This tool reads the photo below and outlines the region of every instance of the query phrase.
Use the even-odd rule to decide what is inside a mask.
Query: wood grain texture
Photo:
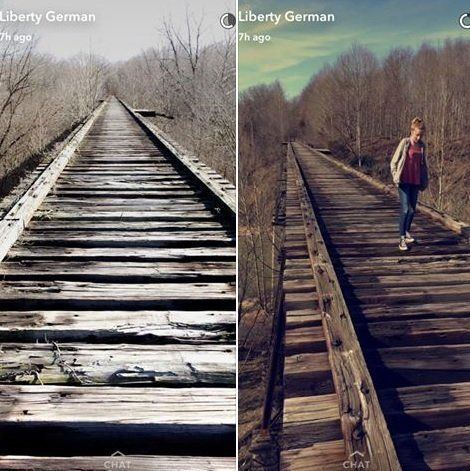
[[[0,385],[0,424],[26,422],[58,422],[71,423],[76,422],[114,424],[181,424],[220,425],[235,426],[236,415],[235,410],[235,390],[230,388],[150,388],[126,389],[115,387],[20,386]]]
[[[235,458],[225,457],[170,456],[128,455],[121,456],[117,453],[116,456],[94,456],[86,457],[82,456],[66,457],[45,457],[23,456],[0,456],[0,469],[7,470],[18,470],[33,469],[37,471],[104,471],[106,465],[109,469],[127,469],[143,471],[152,471],[163,469],[170,471],[186,471],[190,469],[194,471],[227,471],[236,469]]]
[[[306,283],[308,275],[303,264],[310,254],[299,235],[299,210],[294,211],[285,223],[292,228],[292,237],[286,248],[292,270],[289,275],[291,305],[286,313],[286,350],[296,353],[285,357],[285,402],[299,421],[287,421],[286,436],[293,448],[280,453],[284,469],[308,469],[309,464],[321,467],[321,460],[314,450],[320,450],[333,430],[328,424],[329,408],[321,401],[331,397],[331,408],[334,403],[333,391],[320,387],[334,367],[323,352],[314,352],[322,338],[313,303],[317,303],[329,322],[335,317],[334,292],[340,287],[385,420],[395,447],[400,466],[404,469],[467,469],[470,465],[470,455],[465,444],[468,439],[470,397],[467,392],[470,374],[469,340],[470,292],[468,286],[470,251],[465,233],[459,234],[466,224],[424,211],[417,212],[411,231],[418,241],[406,254],[398,251],[398,223],[399,209],[396,199],[317,152],[301,144],[294,143],[295,157],[306,189],[305,206],[311,205],[318,221],[318,229],[305,230],[305,241],[320,231],[325,241],[309,250],[315,254],[328,252],[332,264],[311,265],[316,277],[315,290],[311,291]],[[348,353],[346,373],[357,374],[345,337],[345,329],[337,329],[328,341],[328,329],[324,339]],[[303,422],[320,421],[325,434],[310,432],[312,445],[308,445],[309,428],[303,428]],[[308,217],[303,226],[309,228],[314,217]],[[364,417],[368,417],[369,404],[366,400]],[[346,391],[340,388],[338,393],[339,401]],[[309,408],[308,404],[318,404],[318,408]],[[357,386],[365,386],[357,379]]]
[[[212,171],[195,157],[179,146],[175,145],[168,136],[154,125],[150,123],[144,118],[133,111],[126,103],[122,102],[133,116],[162,143],[171,151],[173,155],[187,167],[197,179],[210,189],[210,191],[220,199],[235,216],[236,210],[236,196],[235,187],[226,180],[222,178]]]
[[[235,338],[235,320],[232,311],[126,311],[97,310],[89,311],[72,310],[68,311],[41,310],[43,311],[0,311],[0,340],[9,342],[56,341],[85,341],[94,343],[101,342],[115,343],[120,342],[168,344],[173,343],[201,344],[222,343],[232,343]]]
[[[139,384],[160,386],[196,385],[233,385],[235,378],[235,349],[226,345],[219,346],[197,345],[132,345],[126,344],[110,345],[70,344],[53,342],[49,344],[4,344],[0,356],[0,381],[5,382],[31,384],[121,385]]]
[[[36,195],[23,230],[0,264],[0,402],[0,469],[103,469],[102,459],[118,449],[131,456],[137,469],[234,469],[236,437],[235,344],[235,220],[201,179],[195,179],[192,171],[172,156],[170,149],[152,139],[139,121],[114,98],[110,98],[100,109],[72,157],[60,167],[45,187],[39,204]],[[234,195],[234,188],[207,167],[199,167],[221,191]],[[47,175],[47,168],[41,165],[36,176]]]
[[[303,178],[297,163],[292,154],[288,153],[292,170],[296,176],[297,189],[303,223],[305,229],[308,253],[319,299],[330,367],[339,401],[339,415],[347,456],[354,456],[353,461],[357,461],[355,452],[361,453],[361,459],[368,460],[375,469],[386,470],[397,470],[401,469],[393,442],[380,406],[379,401],[358,340],[354,329],[349,311],[341,290],[314,211],[305,188]]]
[[[285,296],[284,370],[284,391],[283,418],[281,442],[280,470],[311,469],[338,469],[345,458],[345,453],[339,417],[338,400],[335,394],[330,368],[318,301],[318,295],[310,263],[307,259],[308,250],[306,237],[294,174],[289,166],[286,177],[287,181],[285,213],[285,235],[284,246],[287,250],[283,276]],[[303,253],[304,259],[297,259],[297,253]]]

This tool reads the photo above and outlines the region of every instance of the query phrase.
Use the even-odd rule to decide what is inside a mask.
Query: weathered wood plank
[[[50,219],[52,220],[43,219],[45,220],[35,220],[30,223],[27,231],[91,231],[104,231],[113,232],[126,231],[130,232],[163,231],[169,232],[176,231],[192,230],[205,231],[224,230],[225,228],[220,222],[211,220],[205,221],[109,221],[91,221],[83,220],[78,222],[58,220]]]
[[[65,305],[69,308],[75,306],[102,307],[110,309],[125,306],[136,308],[163,306],[171,307],[179,302],[193,303],[196,308],[198,300],[201,308],[203,303],[219,303],[221,309],[233,307],[235,288],[233,284],[216,282],[210,283],[156,283],[140,284],[128,283],[124,284],[110,283],[96,283],[65,281],[44,281],[39,283],[34,281],[2,281],[0,285],[0,303],[7,308],[20,305],[27,309],[36,309]]]
[[[377,469],[398,471],[401,467],[370,374],[352,323],[350,315],[328,252],[313,209],[303,182],[300,169],[291,152],[288,151],[289,165],[297,180],[298,195],[302,211],[309,256],[318,292],[324,330],[327,343],[329,362],[339,402],[339,414],[347,455],[353,455],[353,462],[358,461],[353,453],[358,452]]]
[[[17,342],[46,341],[67,341],[110,342],[125,341],[135,343],[192,343],[233,342],[235,337],[235,318],[232,311],[109,311],[57,311],[46,310],[42,311],[0,311],[0,341]]]
[[[284,305],[286,310],[312,309],[318,308],[318,297],[316,293],[306,292],[308,293],[286,293]]]
[[[283,413],[282,444],[282,449],[297,449],[309,447],[313,445],[319,445],[324,442],[342,439],[338,406],[338,400],[336,394],[322,394],[324,395],[312,396],[289,397],[285,399]],[[310,466],[314,466],[313,462]]]
[[[234,388],[148,388],[49,386],[22,386],[0,385],[0,433],[2,437],[0,448],[2,454],[35,455],[50,456],[59,449],[70,456],[90,453],[94,455],[110,454],[117,449],[130,454],[161,454],[174,455],[178,452],[185,454],[217,454],[223,456],[235,456],[236,397]]]
[[[89,205],[85,202],[78,204],[68,204],[52,203],[45,202],[41,207],[41,213],[47,212],[52,214],[59,213],[75,212],[83,215],[90,211],[93,213],[123,212],[125,213],[130,212],[137,213],[141,212],[145,213],[160,212],[167,212],[171,214],[175,208],[171,203],[166,202],[162,204],[154,203],[150,205],[121,204]],[[193,203],[186,203],[178,206],[178,211],[183,212],[190,213],[194,211],[200,211],[202,214],[210,212],[209,205],[198,202]]]
[[[470,383],[442,384],[434,384],[426,386],[417,386],[383,390],[379,391],[380,400],[383,408],[388,418],[389,425],[394,433],[402,433],[433,429],[443,429],[451,427],[464,426],[468,425],[468,419],[470,415]]]
[[[182,456],[122,455],[116,454],[116,456],[96,456],[50,457],[28,456],[0,456],[0,470],[18,470],[33,469],[37,471],[104,471],[106,465],[109,469],[127,469],[145,471],[167,470],[172,471],[206,471],[227,471],[236,469],[236,461],[234,457],[212,457]]]
[[[444,345],[410,346],[384,348],[368,351],[371,356],[371,361],[376,361],[382,363],[386,368],[393,369],[406,369],[422,371],[429,370],[429,371],[438,370],[459,371],[463,374],[470,371],[470,344],[458,344],[456,345]],[[376,351],[376,355],[372,354]]]
[[[404,304],[408,302],[412,304],[418,304],[433,301],[437,301],[441,302],[449,300],[450,301],[470,302],[470,288],[467,282],[459,283],[457,280],[454,284],[444,285],[435,284],[435,285],[418,286],[412,290],[408,287],[391,287],[386,289],[381,289],[377,287],[371,287],[365,288],[359,287],[354,290],[354,300],[360,304],[381,303],[386,303],[390,305],[397,304]],[[351,296],[346,292],[346,297]]]
[[[343,467],[343,463],[347,458],[343,440],[335,440],[330,442],[316,443],[309,447],[297,449],[293,449],[281,452],[281,458],[280,467],[281,471],[311,471],[317,469],[323,471],[337,471]]]
[[[111,179],[114,186],[119,185],[122,183],[160,183],[164,182],[169,184],[187,182],[187,178],[181,175],[174,173],[166,175],[154,174],[150,174],[134,178],[129,175]],[[63,175],[60,179],[60,184],[67,184],[67,183],[75,185],[76,183],[93,184],[102,182],[109,185],[110,179],[103,176],[83,174],[77,174],[75,175]]]
[[[221,430],[234,427],[236,422],[235,401],[235,390],[230,388],[132,388],[56,386],[24,386],[0,385],[0,430],[3,424],[12,423],[70,423],[77,422],[77,411],[80,411],[80,422],[91,424],[126,424],[167,425],[167,430],[173,426],[194,424],[203,428],[210,425],[221,426]]]
[[[315,326],[302,327],[296,328],[292,328],[286,331],[285,338],[285,345],[284,349],[286,355],[290,355],[307,352],[317,352],[326,351],[325,337],[323,331],[322,325],[317,325]]]
[[[11,249],[8,255],[8,260],[22,259],[23,260],[55,260],[59,259],[70,260],[82,260],[97,261],[102,260],[159,262],[174,260],[183,261],[218,260],[227,260],[234,259],[235,255],[234,247],[169,248],[141,248],[137,247],[131,248],[80,248],[37,246],[32,247],[28,246],[17,245]]]
[[[441,302],[435,301],[417,304],[399,305],[388,305],[384,303],[373,303],[361,306],[357,314],[361,322],[365,317],[368,322],[372,322],[381,321],[385,319],[393,320],[406,319],[437,318],[443,317],[448,318],[452,317],[465,318],[470,314],[470,306],[467,302],[451,301]]]
[[[435,318],[437,319],[397,320],[389,320],[365,324],[357,323],[355,325],[356,330],[363,346],[371,347],[374,345],[378,347],[390,346],[391,347],[424,345],[455,344],[470,343],[470,318]]]
[[[395,436],[401,462],[402,462],[404,469],[411,469],[414,471],[425,471],[429,470],[438,471],[461,471],[469,468],[470,464],[470,453],[468,447],[470,440],[470,425],[465,427],[447,428],[442,430],[424,431],[412,434],[402,434]]]
[[[64,188],[60,189],[56,186],[51,194],[53,194],[58,197],[85,198],[85,199],[94,198],[98,200],[101,198],[110,198],[114,196],[120,198],[124,198],[130,200],[149,199],[153,200],[196,197],[200,194],[195,190],[183,188],[181,189],[170,189],[166,188],[158,190],[158,188],[143,190],[122,190],[118,188],[104,190],[94,189],[84,189]]]
[[[470,262],[470,254],[444,254],[444,255],[412,253],[407,253],[404,258],[403,254],[392,256],[385,256],[369,259],[361,259],[357,257],[349,257],[341,255],[340,260],[336,262],[349,269],[350,266],[357,267],[365,266],[366,267],[374,268],[384,266],[394,265],[398,267],[404,267],[408,265],[415,266],[426,266],[431,263],[437,262],[444,263],[449,263],[450,266],[455,262],[461,262],[466,263]]]
[[[420,255],[430,256],[441,255],[439,256],[453,255],[455,254],[465,256],[470,255],[470,250],[469,246],[463,244],[441,245],[434,245],[430,243],[426,245],[424,244],[413,247],[412,246],[408,252],[403,252],[401,258],[405,260],[409,257],[419,252]],[[341,254],[347,257],[368,258],[382,258],[387,256],[392,257],[398,250],[398,241],[387,246],[383,246],[377,247],[365,245],[351,248],[352,247],[343,247],[341,250]]]
[[[191,221],[214,219],[214,215],[209,210],[194,210],[190,211],[172,208],[167,208],[167,211],[149,211],[145,210],[135,211],[125,209],[119,210],[97,210],[95,208],[77,212],[76,208],[71,210],[64,210],[58,209],[54,210],[40,209],[35,214],[35,220],[56,220],[79,221],[83,220],[92,221],[98,220],[105,221],[178,221],[182,220]]]
[[[197,384],[222,385],[235,384],[235,347],[224,345],[220,346],[192,345],[131,345],[127,344],[115,345],[98,344],[100,345],[59,343],[54,342],[45,344],[3,344],[0,356],[0,382],[22,384],[72,384],[89,386],[133,384],[163,386]]]
[[[307,353],[297,354],[285,357],[284,368],[284,397],[308,396],[312,396],[324,394],[329,394],[334,392],[334,388],[332,375],[327,353],[324,352],[320,353]]]
[[[138,262],[115,262],[85,261],[81,262],[72,260],[66,261],[30,260],[22,260],[21,262],[7,261],[0,265],[0,278],[6,281],[19,280],[67,280],[121,282],[132,282],[183,281],[227,281],[235,279],[235,262],[220,261],[194,262],[162,262],[157,264]]]
[[[49,195],[45,203],[51,207],[58,205],[65,207],[83,208],[84,207],[93,208],[98,207],[119,206],[139,209],[143,207],[149,210],[169,207],[169,199],[153,198],[123,198],[113,195],[97,198],[89,196],[85,197],[77,197],[73,198],[68,195],[63,195],[59,197],[54,195]],[[175,197],[171,199],[171,205],[186,209],[193,208],[204,208],[210,206],[211,201],[206,198],[198,197],[181,198],[183,197]]]
[[[23,234],[22,241],[26,244],[35,244],[44,246],[48,246],[60,247],[66,245],[88,247],[168,247],[181,245],[188,246],[230,246],[234,244],[234,240],[230,235],[223,231],[205,231],[188,230],[179,232],[175,231],[167,233],[148,231],[144,233],[126,232],[123,231],[118,233],[102,231],[95,231],[91,232],[83,231],[59,231],[61,232],[47,231],[42,232],[36,231],[27,231]]]

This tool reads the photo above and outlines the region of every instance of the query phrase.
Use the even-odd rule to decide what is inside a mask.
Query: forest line
[[[235,36],[229,33],[224,40],[211,43],[203,42],[203,24],[187,15],[187,30],[183,34],[169,22],[164,23],[161,33],[163,38],[160,45],[147,48],[136,56],[124,61],[113,63],[92,51],[83,52],[66,59],[59,59],[39,51],[37,38],[25,43],[4,40],[0,44],[0,193],[5,195],[28,169],[32,168],[79,123],[108,95],[113,94],[137,108],[153,109],[162,116],[154,118],[156,124],[170,135],[178,143],[231,181],[235,181],[235,121],[232,117],[236,99],[235,78]]]
[[[242,253],[240,268],[241,297],[252,295],[266,307],[270,298],[269,287],[272,283],[271,258],[271,220],[275,204],[282,159],[282,142],[288,139],[297,139],[318,148],[329,148],[335,157],[387,184],[391,184],[390,159],[400,139],[408,135],[411,119],[416,116],[423,118],[426,126],[425,140],[427,147],[430,181],[428,189],[420,199],[432,207],[464,221],[469,221],[470,158],[468,151],[470,147],[470,92],[467,86],[467,79],[470,75],[470,40],[447,40],[439,48],[425,44],[415,50],[408,48],[394,48],[382,60],[365,46],[356,43],[339,56],[334,63],[325,65],[310,81],[298,97],[287,99],[280,82],[252,87],[241,94],[239,106],[239,182],[240,222],[243,232],[240,242]]]
[[[241,93],[239,101],[239,264],[238,280],[239,292],[239,443],[239,469],[250,469],[250,464],[261,450],[258,437],[267,380],[260,383],[259,378],[265,378],[269,370],[269,353],[273,347],[276,281],[279,274],[282,243],[273,224],[282,186],[282,168],[285,161],[285,147],[281,144],[288,140],[298,140],[319,148],[329,148],[332,156],[391,186],[390,160],[400,140],[409,135],[411,121],[416,115],[424,119],[430,180],[428,190],[420,195],[420,201],[469,223],[470,154],[470,90],[467,85],[470,74],[470,41],[450,40],[438,46],[424,44],[417,49],[395,48],[381,59],[364,45],[355,44],[315,74],[297,97],[289,100],[279,82],[254,86]],[[398,240],[398,211],[396,226]]]

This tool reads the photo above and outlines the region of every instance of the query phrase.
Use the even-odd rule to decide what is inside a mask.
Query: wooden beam
[[[344,459],[344,443],[340,440],[333,440],[331,441],[317,443],[305,448],[295,448],[287,450],[281,452],[280,465],[282,471],[307,471],[305,470],[337,471],[343,469]],[[312,468],[312,463],[318,463],[318,466]]]
[[[60,343],[53,342],[28,344],[20,343],[6,343],[2,345],[0,372],[1,383],[24,384],[73,384],[90,386],[95,385],[150,385],[154,386],[211,385],[232,385],[235,381],[235,346],[184,344],[174,345],[153,345]]]
[[[39,283],[32,281],[14,281],[8,282],[0,281],[0,299],[5,305],[16,301],[25,303],[43,299],[50,302],[54,300],[92,300],[108,302],[108,309],[113,301],[121,301],[127,299],[137,304],[140,301],[149,301],[153,303],[181,300],[192,302],[199,300],[207,302],[213,300],[230,303],[234,301],[235,295],[235,288],[233,283],[214,282],[210,283],[128,283],[124,284],[116,283],[93,283],[52,280]]]
[[[105,102],[102,102],[95,110],[84,124],[79,129],[66,146],[38,177],[30,187],[12,208],[5,215],[0,222],[0,262],[4,259],[9,250],[18,239],[38,208],[44,200],[82,141],[105,106]]]
[[[126,108],[131,115],[151,134],[166,147],[177,160],[181,162],[198,181],[213,194],[223,207],[227,209],[232,216],[235,217],[236,211],[236,191],[235,186],[216,173],[194,156],[180,146],[177,148],[168,135],[167,135],[154,124],[150,122],[138,114],[124,101],[119,100]]]
[[[200,344],[233,342],[235,338],[235,317],[231,311],[115,311],[107,309],[104,316],[100,310],[88,311],[77,310],[65,311],[44,310],[40,311],[0,311],[0,342],[15,342],[58,341],[86,341],[148,343],[183,343]]]
[[[470,412],[470,382],[457,383],[410,386],[381,390],[379,394],[383,408],[387,415],[391,428],[395,434],[400,433],[409,433],[422,430],[429,430],[442,431],[447,428],[467,425]]]
[[[234,247],[204,247],[154,248],[139,247],[129,248],[89,248],[72,247],[68,248],[44,246],[19,246],[12,248],[8,255],[9,260],[13,260],[19,258],[26,260],[32,260],[36,259],[41,260],[85,260],[89,261],[98,260],[118,260],[123,261],[127,260],[153,262],[171,261],[218,260],[233,260],[236,254]]]
[[[0,456],[0,470],[18,470],[33,469],[37,471],[96,471],[126,469],[144,471],[166,470],[171,471],[186,471],[190,469],[194,471],[224,471],[236,469],[236,457],[208,457],[186,456],[130,455],[121,456],[118,452],[113,456],[97,456],[49,457],[27,456]]]
[[[134,112],[144,117],[154,117],[156,116],[156,112],[155,110],[147,109],[134,109]]]
[[[470,441],[470,426],[465,426],[461,427],[456,427],[439,430],[426,430],[415,433],[406,433],[398,435],[395,438],[402,462],[405,469],[416,471],[438,470],[443,471],[461,471],[468,468],[468,444]],[[417,456],[420,457],[417,463]],[[410,442],[414,444],[411,447]]]
[[[318,292],[318,297],[322,315],[322,322],[328,350],[328,356],[336,392],[339,400],[339,415],[347,454],[354,463],[369,461],[372,469],[384,471],[397,471],[401,469],[397,454],[355,331],[352,320],[322,234],[298,163],[293,154],[294,150],[291,144],[288,155],[289,165],[297,178],[296,182],[306,234],[308,253]]]
[[[223,429],[235,428],[236,420],[235,388],[166,388],[150,387],[134,388],[71,386],[32,386],[0,385],[0,429],[6,424],[34,423],[39,424],[76,424],[77,429],[83,424],[93,425],[98,428],[107,424],[126,425],[167,426],[168,429],[195,425],[201,427],[219,426]]]
[[[26,386],[0,385],[0,434],[2,438],[0,449],[3,454],[22,455],[52,456],[59,450],[67,456],[102,455],[119,450],[129,454],[190,455],[205,455],[234,456],[236,440],[236,392],[235,388],[185,387],[143,387],[135,388],[110,386]]]
[[[174,119],[174,116],[168,115],[165,113],[157,112],[156,110],[146,109],[134,109],[134,112],[144,117],[160,117],[172,120]]]

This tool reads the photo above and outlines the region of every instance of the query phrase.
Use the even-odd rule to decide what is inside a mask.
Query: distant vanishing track
[[[151,129],[115,98],[110,98],[24,230],[0,264],[0,456],[0,469],[103,469],[103,464],[117,449],[131,461],[131,469],[212,470],[233,469],[235,465],[235,259],[234,214],[212,190],[233,195],[234,187],[202,164],[196,176],[153,133]],[[12,216],[10,223],[2,225],[5,245],[16,219]],[[34,190],[29,201],[41,192]],[[201,184],[201,175],[210,185]]]

